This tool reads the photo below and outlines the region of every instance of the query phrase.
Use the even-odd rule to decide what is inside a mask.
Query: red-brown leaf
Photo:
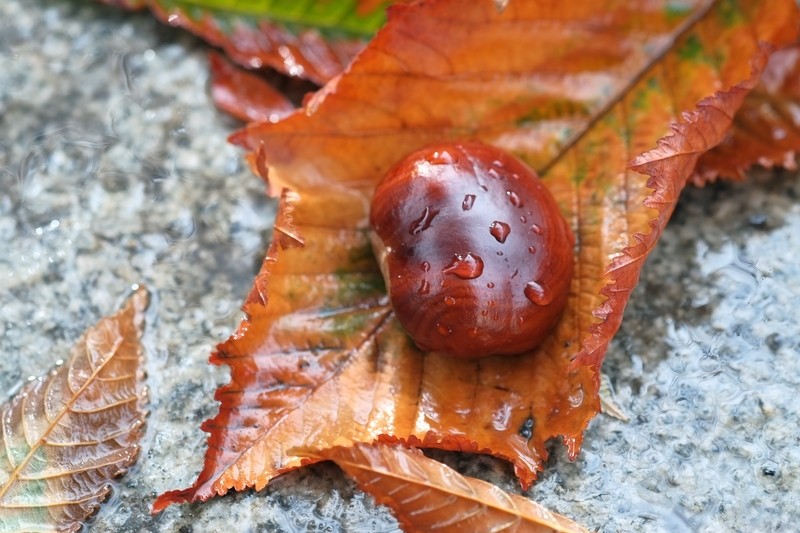
[[[756,164],[768,167],[781,166],[790,169],[796,169],[795,155],[800,149],[800,42],[778,51],[772,55],[759,84],[747,97],[734,119],[734,126],[720,145],[701,157],[693,178],[694,184],[701,185],[718,177],[742,179],[746,170]]]
[[[294,111],[295,107],[289,99],[267,82],[264,78],[233,65],[223,58],[220,54],[213,53],[209,55],[211,82],[211,94],[215,104],[222,110],[243,121],[264,122],[275,122]]]
[[[547,455],[545,441],[560,435],[575,457],[586,425],[598,410],[598,369],[645,258],[656,243],[699,156],[721,140],[773,47],[795,39],[797,10],[790,0],[759,2],[698,1],[679,13],[668,2],[572,2],[569,9],[547,1],[511,2],[501,14],[490,0],[470,2],[443,0],[394,9],[387,25],[343,75],[329,83],[299,112],[275,124],[252,125],[235,139],[256,152],[252,163],[277,191],[286,186],[272,245],[245,308],[247,319],[211,360],[231,366],[231,383],[218,390],[219,415],[202,426],[210,435],[204,468],[194,486],[162,495],[153,507],[157,510],[173,502],[204,500],[234,488],[263,487],[276,475],[300,464],[288,450],[298,446],[319,449],[378,439],[406,441],[416,445],[489,453],[512,461],[524,487],[531,483]],[[391,313],[368,239],[367,212],[373,187],[390,166],[412,151],[434,141],[476,138],[512,152],[538,170],[576,235],[576,267],[567,310],[553,333],[534,352],[467,362],[418,351]]]
[[[348,447],[336,447],[324,450],[299,450],[298,454],[316,459],[333,461],[365,491],[371,494],[377,501],[391,507],[406,533],[435,531],[444,533],[485,532],[491,531],[545,533],[587,533],[586,529],[569,519],[552,512],[533,501],[521,496],[506,493],[491,483],[463,476],[446,465],[424,456],[419,450],[396,446],[358,444]]]
[[[334,38],[326,38],[315,28],[290,29],[285,25],[270,21],[266,15],[258,18],[236,16],[236,3],[207,1],[170,3],[162,0],[101,0],[106,3],[129,9],[149,8],[158,19],[165,23],[190,31],[214,46],[221,48],[232,60],[246,68],[268,67],[291,76],[297,76],[319,84],[324,83],[341,72],[364,45],[363,39],[358,37],[338,36]],[[360,8],[359,13],[367,14],[385,8],[385,2],[368,2]],[[212,9],[224,13],[228,7],[232,15],[231,20],[226,20]],[[268,3],[264,10],[268,13]]]
[[[47,376],[29,382],[9,401],[0,407],[0,526],[3,531],[78,531],[83,521],[95,512],[109,494],[111,480],[127,471],[137,458],[144,419],[143,404],[145,400],[140,364],[143,354],[140,339],[148,296],[144,289],[138,289],[123,309],[89,329],[76,344],[68,361],[52,370]]]

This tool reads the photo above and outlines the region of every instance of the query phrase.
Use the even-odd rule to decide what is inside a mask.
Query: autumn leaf
[[[213,45],[223,49],[232,60],[247,68],[270,67],[289,75],[301,77],[320,84],[339,74],[363,46],[365,38],[370,36],[385,22],[385,10],[390,0],[349,0],[298,2],[294,0],[257,0],[246,2],[231,0],[101,0],[106,3],[129,9],[149,8],[162,22],[188,30]]]
[[[418,450],[397,446],[357,444],[349,447],[336,447],[325,450],[294,450],[299,455],[324,460],[332,460],[365,491],[372,495],[377,501],[391,508],[407,533],[437,531],[444,533],[503,531],[582,533],[588,531],[571,520],[552,512],[533,501],[521,496],[506,493],[491,483],[463,476],[446,465],[426,457]]]
[[[702,156],[693,177],[694,183],[701,185],[718,177],[742,179],[746,170],[756,164],[767,167],[780,166],[790,169],[796,169],[795,157],[800,147],[800,42],[772,54],[759,84],[747,97],[735,117],[733,127],[719,146]]]
[[[274,477],[301,464],[288,450],[297,447],[321,449],[360,442],[401,440],[414,445],[487,453],[512,461],[523,486],[531,484],[547,455],[545,441],[561,435],[571,457],[577,456],[585,426],[598,410],[599,367],[648,252],[652,251],[699,156],[721,140],[772,50],[796,37],[796,8],[791,0],[666,2],[572,2],[568,8],[547,1],[512,2],[500,13],[492,1],[464,2],[446,0],[394,7],[385,26],[342,76],[333,80],[306,103],[304,110],[274,124],[253,124],[233,139],[253,151],[252,163],[276,193],[284,189],[271,247],[244,308],[247,318],[210,360],[231,367],[231,382],[217,391],[220,413],[201,427],[210,434],[204,467],[193,487],[161,495],[153,507],[157,511],[174,502],[205,500],[233,489],[262,488]],[[419,352],[394,318],[369,242],[368,211],[374,185],[391,166],[413,150],[446,139],[478,139],[508,151],[538,170],[576,236],[575,274],[565,315],[550,336],[534,351],[517,356],[465,361]]]
[[[294,111],[295,107],[288,98],[271,85],[263,78],[245,70],[236,67],[223,58],[220,54],[212,53],[209,57],[211,84],[211,94],[215,104],[218,108],[243,121],[266,122],[274,122]]]
[[[140,287],[116,315],[104,319],[87,331],[74,347],[68,361],[56,367],[46,376],[30,381],[9,401],[0,407],[0,531],[78,531],[83,521],[94,513],[110,493],[110,480],[126,472],[134,462],[139,452],[138,442],[143,428],[145,395],[140,365],[143,354],[140,339],[149,294]]]

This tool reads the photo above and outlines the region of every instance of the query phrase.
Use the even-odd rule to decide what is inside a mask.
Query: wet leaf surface
[[[562,6],[536,2],[513,2],[500,14],[492,2],[432,2],[394,9],[387,24],[343,76],[324,87],[300,112],[274,124],[251,125],[234,139],[253,151],[252,163],[278,193],[285,187],[271,248],[244,308],[248,317],[211,360],[231,366],[231,383],[219,389],[220,414],[202,426],[210,435],[204,468],[193,487],[160,496],[155,511],[175,502],[204,500],[232,489],[263,488],[274,476],[301,464],[288,450],[296,446],[320,449],[360,442],[403,440],[414,445],[488,453],[512,461],[524,487],[531,483],[547,456],[545,441],[560,435],[574,458],[580,447],[583,429],[598,410],[599,367],[645,259],[659,237],[699,156],[721,141],[773,47],[793,41],[796,28],[794,3],[776,0],[767,2],[694,2],[679,10],[671,3],[577,2],[567,12]],[[577,238],[575,272],[567,309],[556,329],[535,351],[517,356],[465,361],[420,352],[395,321],[370,246],[366,221],[373,187],[391,165],[413,150],[444,139],[478,139],[507,150],[538,170]]]
[[[288,98],[260,76],[235,66],[219,54],[213,53],[209,56],[211,82],[211,95],[217,107],[238,119],[245,121],[264,122],[275,122],[294,111],[295,107]]]
[[[188,30],[213,45],[223,49],[232,60],[247,68],[270,67],[289,75],[301,77],[320,84],[339,74],[364,45],[364,41],[385,22],[385,8],[391,2],[384,0],[349,0],[302,2],[291,0],[238,2],[234,0],[101,0],[106,3],[129,9],[149,8],[162,22]]]
[[[356,481],[360,488],[391,508],[407,533],[435,531],[447,532],[484,531],[584,533],[588,531],[570,519],[554,513],[524,497],[506,493],[491,483],[464,476],[444,464],[426,457],[418,450],[397,446],[357,444],[349,447],[337,447],[320,451],[306,450],[299,453],[317,459],[334,461],[345,473]]]
[[[768,167],[781,166],[793,170],[797,168],[795,158],[800,146],[800,44],[796,44],[778,51],[772,55],[759,84],[748,96],[736,115],[733,127],[720,145],[703,156],[699,161],[693,180],[697,184],[702,184],[719,177],[743,179],[745,170],[756,164]]]
[[[76,344],[68,361],[56,367],[46,376],[29,381],[13,398],[0,407],[0,531],[79,531],[85,519],[92,515],[109,496],[111,480],[127,471],[137,458],[145,414],[143,408],[145,397],[140,366],[143,353],[140,340],[148,297],[146,290],[139,288],[121,310],[89,329]]]

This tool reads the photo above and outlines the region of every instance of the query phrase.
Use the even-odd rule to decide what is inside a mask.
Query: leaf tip
[[[136,283],[130,286],[131,294],[129,298],[130,305],[138,312],[142,312],[146,310],[149,305],[151,297],[150,291],[142,284]]]
[[[188,491],[186,489],[182,490],[174,490],[166,492],[156,497],[156,498],[152,504],[150,511],[151,515],[155,515],[159,514],[172,504],[185,503],[189,501]]]
[[[244,148],[249,149],[254,149],[254,147],[250,146],[250,138],[247,127],[245,127],[237,130],[230,134],[227,139],[230,144]]]

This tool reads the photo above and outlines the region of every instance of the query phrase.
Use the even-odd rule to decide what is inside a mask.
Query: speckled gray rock
[[[388,511],[357,490],[334,466],[318,465],[280,478],[263,491],[231,495],[199,505],[174,506],[155,518],[148,511],[155,494],[188,485],[200,469],[206,442],[198,425],[216,411],[212,391],[227,380],[226,370],[206,365],[208,353],[239,323],[239,310],[265,248],[275,208],[225,137],[237,125],[214,110],[208,99],[205,47],[193,38],[158,25],[146,15],[132,15],[83,1],[5,0],[0,3],[0,345],[0,391],[9,395],[29,376],[43,373],[64,354],[83,330],[120,303],[132,283],[145,283],[154,293],[146,337],[150,414],[140,462],[115,487],[114,496],[90,525],[91,531],[226,531],[235,524],[237,531],[395,531],[398,526]],[[797,425],[800,412],[800,267],[800,184],[793,175],[764,173],[746,184],[687,191],[656,252],[650,258],[604,365],[623,409],[632,417],[628,423],[602,416],[592,421],[579,460],[570,464],[559,444],[530,497],[601,531],[773,531],[800,525],[800,432]],[[519,491],[508,466],[491,458],[437,453],[433,455],[469,474],[491,480],[506,490]]]

